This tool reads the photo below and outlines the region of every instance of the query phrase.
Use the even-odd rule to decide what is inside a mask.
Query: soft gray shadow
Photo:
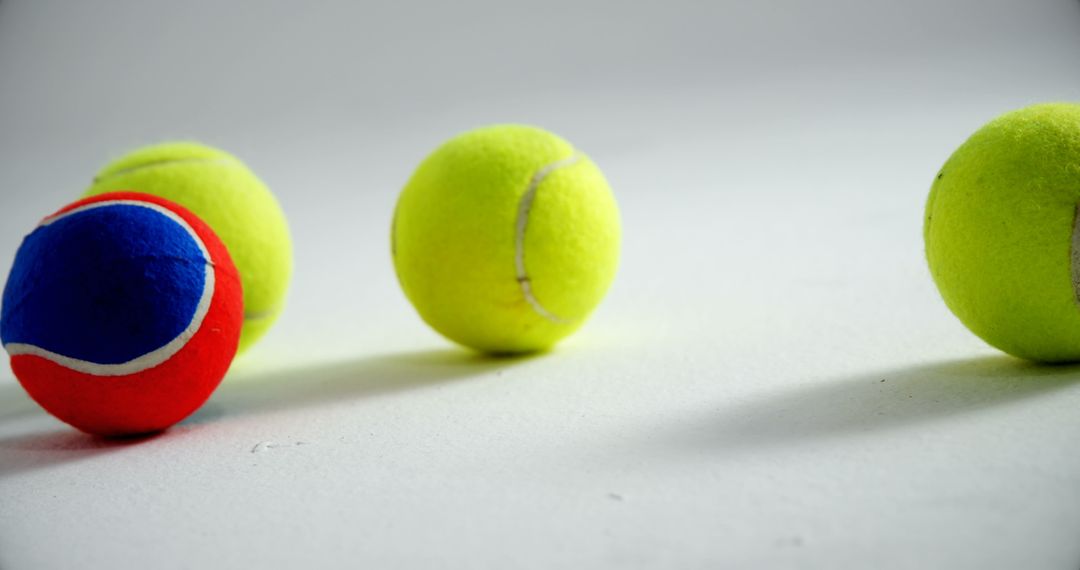
[[[832,381],[812,382],[779,395],[751,401],[700,416],[676,436],[683,444],[725,447],[743,447],[790,443],[892,429],[1009,405],[1072,387],[1080,380],[1080,365],[1060,366],[1041,366],[1003,356],[950,362],[874,372]]]
[[[58,464],[94,457],[133,446],[163,436],[163,434],[155,434],[126,438],[107,438],[89,435],[71,428],[61,428],[61,430],[44,433],[37,433],[0,439],[0,479],[18,473],[36,470]]]
[[[272,373],[227,378],[207,404],[177,427],[155,435],[123,439],[91,436],[70,428],[55,431],[0,438],[0,478],[63,463],[92,458],[134,446],[147,441],[176,437],[220,418],[307,407],[348,400],[373,397],[422,388],[471,377],[490,371],[502,369],[523,361],[525,357],[488,357],[460,350],[446,350],[370,357],[353,360],[278,371]],[[0,421],[16,415],[44,413],[25,397],[21,397],[22,402],[0,409]],[[11,395],[4,390],[3,397]]]
[[[270,411],[301,408],[354,399],[368,398],[463,380],[487,372],[507,368],[523,361],[528,357],[492,357],[460,350],[447,350],[375,356],[355,360],[288,369],[248,377],[227,379],[215,393],[209,402],[183,424],[207,423],[223,417],[245,415]]]

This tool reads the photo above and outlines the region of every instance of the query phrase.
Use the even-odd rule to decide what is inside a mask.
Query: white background
[[[82,435],[37,410],[6,371],[0,372],[0,568],[697,568],[1078,568],[1080,558],[1080,368],[1036,367],[1000,355],[969,334],[940,301],[924,265],[921,239],[922,205],[933,175],[955,147],[990,117],[1034,102],[1080,99],[1080,3],[1070,0],[660,2],[429,2],[61,2],[0,1],[0,265],[5,273],[23,236],[40,218],[77,197],[103,162],[143,143],[194,138],[239,154],[277,192],[293,227],[297,269],[287,311],[269,337],[238,362],[216,395],[196,416],[155,439],[115,443]],[[397,192],[422,157],[455,132],[495,122],[537,123],[568,138],[604,168],[621,204],[625,233],[622,268],[611,293],[588,325],[551,354],[519,360],[486,360],[451,345],[424,326],[397,288],[388,251],[389,221]]]

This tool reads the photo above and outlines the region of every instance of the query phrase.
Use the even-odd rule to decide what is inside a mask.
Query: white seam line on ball
[[[525,298],[537,314],[550,321],[561,324],[567,321],[547,310],[534,295],[525,265],[525,236],[529,217],[536,194],[540,185],[553,171],[573,165],[578,162],[582,157],[580,153],[574,153],[571,157],[554,162],[543,167],[536,172],[531,179],[528,187],[520,200],[516,222],[515,245],[515,255],[516,277]]]
[[[195,311],[187,327],[168,343],[154,350],[126,362],[115,364],[103,364],[74,358],[56,353],[35,345],[20,343],[11,343],[4,346],[10,356],[25,355],[34,355],[79,372],[99,376],[122,376],[132,374],[153,368],[166,361],[182,349],[198,331],[209,310],[215,288],[215,271],[213,262],[205,245],[190,225],[175,213],[156,204],[131,200],[115,200],[88,204],[43,220],[39,227],[47,226],[59,220],[77,213],[105,206],[126,205],[142,207],[158,212],[181,226],[193,239],[206,261],[206,267],[203,291]]]
[[[245,322],[260,320],[274,316],[278,313],[283,306],[283,304],[279,304],[267,309],[260,311],[244,311],[244,318]]]
[[[1080,202],[1075,206],[1073,226],[1071,238],[1070,259],[1072,283],[1074,291],[1074,300],[1080,304]]]
[[[114,172],[110,172],[94,178],[92,183],[96,184],[106,180],[140,170],[156,167],[184,163],[195,163],[218,164],[233,166],[239,166],[236,160],[225,158],[184,158],[182,159],[169,159],[131,166],[118,170]]]

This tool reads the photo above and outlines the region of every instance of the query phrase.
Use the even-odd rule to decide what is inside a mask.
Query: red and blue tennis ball
[[[77,201],[43,220],[21,243],[3,293],[0,309],[0,340],[11,358],[12,371],[31,397],[57,418],[85,432],[110,436],[158,432],[184,419],[203,404],[219,384],[235,356],[243,323],[243,296],[239,275],[223,243],[206,224],[185,208],[164,199],[140,193],[116,192]]]

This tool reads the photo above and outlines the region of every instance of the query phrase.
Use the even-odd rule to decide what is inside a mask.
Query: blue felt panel
[[[101,364],[124,363],[167,344],[187,327],[195,313],[205,285],[207,262],[194,238],[184,227],[158,211],[136,205],[110,204],[71,214],[34,230],[21,245],[4,291],[0,313],[0,339],[4,344],[25,342],[62,355]]]

